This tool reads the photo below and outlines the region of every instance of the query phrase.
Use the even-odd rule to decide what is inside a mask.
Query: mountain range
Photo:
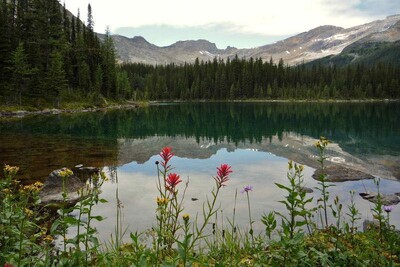
[[[215,58],[226,59],[235,57],[236,55],[240,58],[260,58],[265,61],[272,59],[276,62],[281,59],[290,66],[323,58],[321,62],[325,64],[340,63],[344,65],[366,57],[370,59],[386,55],[390,49],[388,61],[400,52],[400,15],[393,15],[380,20],[349,28],[345,28],[328,25],[318,27],[277,42],[254,48],[244,49],[239,49],[229,46],[224,49],[220,49],[213,43],[206,40],[197,40],[179,41],[169,46],[160,47],[150,43],[143,37],[137,36],[130,38],[119,35],[112,36],[120,62],[155,64],[182,63],[192,63],[197,59],[207,61]],[[101,40],[105,35],[99,34]],[[364,48],[367,48],[367,55],[365,51]]]

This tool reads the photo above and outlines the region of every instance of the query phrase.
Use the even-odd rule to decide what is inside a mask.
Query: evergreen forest
[[[0,92],[2,103],[41,107],[50,106],[59,107],[60,101],[71,100],[78,100],[88,97],[99,102],[107,98],[115,98],[120,96],[118,80],[119,75],[116,64],[116,58],[113,44],[108,29],[102,43],[93,30],[94,22],[90,3],[88,7],[88,14],[86,24],[82,22],[79,16],[75,17],[63,6],[56,0],[2,0],[0,4]]]
[[[101,40],[94,31],[92,8],[88,4],[88,15],[84,23],[79,16],[75,17],[56,0],[2,0],[0,4],[0,100],[3,105],[19,105],[39,108],[48,107],[61,107],[63,103],[84,102],[99,106],[106,105],[107,101],[144,100],[235,100],[258,99],[376,99],[400,98],[400,67],[378,59],[375,64],[350,64],[340,67],[334,64],[309,63],[291,67],[280,60],[276,62],[271,58],[268,62],[258,58],[241,58],[235,57],[224,60],[215,58],[207,62],[197,60],[193,63],[158,65],[148,65],[140,63],[117,63],[117,56],[109,30]]]
[[[343,67],[327,66],[320,64],[304,64],[296,66],[285,65],[282,59],[276,64],[271,58],[267,63],[260,59],[240,59],[236,56],[232,59],[201,62],[197,59],[194,64],[177,65],[173,64],[153,66],[138,63],[121,65],[121,69],[127,72],[134,98],[155,100],[160,99],[170,100],[174,99],[187,100],[209,100],[274,99],[333,99],[398,98],[400,94],[400,68],[393,65],[381,62],[368,66],[363,64],[349,65]]]

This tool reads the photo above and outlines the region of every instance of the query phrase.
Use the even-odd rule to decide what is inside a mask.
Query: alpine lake
[[[195,103],[169,103],[153,105],[143,108],[84,113],[28,116],[21,118],[4,118],[0,120],[0,162],[20,167],[19,177],[26,183],[37,180],[44,181],[51,171],[80,164],[102,168],[109,180],[102,185],[101,197],[109,201],[95,206],[93,214],[105,217],[104,221],[96,223],[100,239],[107,242],[114,233],[119,212],[122,225],[128,238],[130,232],[141,232],[151,228],[156,223],[157,171],[155,162],[161,160],[159,153],[165,147],[171,147],[175,155],[170,162],[175,173],[179,174],[183,182],[179,184],[181,192],[188,181],[183,213],[188,213],[192,219],[198,214],[200,220],[203,206],[215,185],[216,168],[224,163],[231,165],[233,171],[226,186],[222,188],[218,200],[220,207],[215,219],[221,227],[228,227],[235,207],[237,225],[242,229],[249,230],[247,196],[239,192],[246,186],[251,185],[254,190],[249,192],[254,232],[260,234],[264,229],[260,221],[262,215],[274,211],[284,212],[284,204],[277,202],[284,199],[286,192],[278,188],[275,183],[287,184],[288,160],[304,165],[303,175],[306,188],[315,188],[319,183],[311,177],[318,166],[318,153],[314,143],[323,135],[331,141],[327,150],[328,161],[368,173],[380,180],[379,191],[385,194],[400,192],[400,102],[367,102],[319,103],[297,102],[211,103],[199,102]],[[362,218],[357,225],[360,231],[364,220],[372,220],[373,204],[361,198],[358,193],[367,191],[376,192],[377,187],[373,180],[338,182],[329,188],[331,205],[336,194],[343,205],[343,218],[346,219],[347,207],[351,202],[350,191],[355,191],[354,200]],[[390,223],[400,228],[400,205],[396,205],[390,215]],[[314,189],[312,203],[316,204],[321,192]]]

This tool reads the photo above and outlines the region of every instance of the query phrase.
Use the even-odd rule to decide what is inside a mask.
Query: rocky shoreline
[[[91,112],[104,111],[116,109],[135,109],[140,105],[133,103],[129,103],[131,104],[112,105],[105,107],[96,107],[77,109],[48,109],[33,111],[22,110],[12,111],[0,111],[0,118],[15,117],[23,117],[31,115],[54,115],[66,113],[82,113]]]

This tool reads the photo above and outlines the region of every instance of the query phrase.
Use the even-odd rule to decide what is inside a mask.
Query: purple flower
[[[242,194],[246,192],[246,193],[250,191],[253,191],[253,187],[249,185],[248,185],[244,187],[242,191],[241,189],[241,192]]]
[[[392,211],[394,207],[393,205],[388,205],[390,206],[383,206],[383,210],[388,213]]]

